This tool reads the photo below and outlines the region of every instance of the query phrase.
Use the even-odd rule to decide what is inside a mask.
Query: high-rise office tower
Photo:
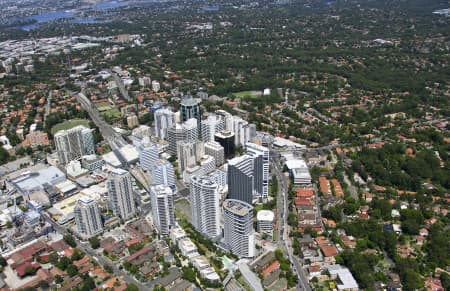
[[[111,205],[114,215],[118,216],[124,220],[127,220],[136,214],[134,198],[134,194],[132,182],[132,178],[129,172],[125,170],[121,169],[115,169],[111,171],[111,175],[107,182],[107,187]]]
[[[103,231],[103,227],[99,208],[97,202],[90,198],[86,197],[81,197],[76,203],[74,210],[74,214],[78,233],[82,238],[86,239],[99,234]]]
[[[150,139],[148,137],[144,137],[140,146],[138,147],[139,155],[140,168],[144,171],[150,170],[159,159],[159,149],[157,145],[153,143],[151,143]]]
[[[168,138],[168,129],[175,125],[176,122],[175,117],[175,113],[171,111],[171,110],[167,108],[163,108],[155,111],[154,115],[155,135],[159,138],[163,140],[167,140]]]
[[[187,168],[195,165],[196,164],[195,151],[195,145],[194,143],[190,143],[183,141],[179,141],[177,144],[177,148],[178,164],[179,172],[182,173]]]
[[[199,162],[201,158],[204,154],[204,147],[203,142],[193,142],[179,141],[177,144],[177,149],[178,163],[180,174],[187,168],[193,166],[198,162]]]
[[[192,219],[194,227],[200,232],[209,238],[214,240],[221,234],[220,227],[220,210],[218,185],[210,178],[206,176],[201,177],[195,176],[191,178],[190,191],[192,207]]]
[[[176,156],[177,154],[177,142],[180,141],[184,140],[184,133],[183,129],[181,125],[178,123],[168,129],[168,130],[169,151],[172,156]]]
[[[254,158],[254,189],[257,195],[263,199],[267,199],[268,195],[269,179],[270,159],[269,148],[265,147],[252,143],[246,143],[246,154]]]
[[[214,158],[216,162],[216,166],[220,166],[223,165],[224,161],[224,149],[218,142],[214,141],[209,141],[204,144],[205,154],[210,156],[214,157]]]
[[[227,159],[231,158],[234,156],[235,148],[235,136],[233,132],[229,131],[222,131],[215,134],[215,141],[219,143],[224,149],[224,154]]]
[[[201,121],[201,130],[202,130],[201,134],[202,140],[203,142],[214,141],[214,137],[217,131],[218,132],[224,130],[225,125],[222,116],[213,114],[211,114],[207,117],[208,118]]]
[[[161,235],[168,235],[171,227],[175,226],[174,208],[173,199],[173,192],[171,188],[163,185],[157,185],[150,188],[151,204],[153,222],[156,227]]]
[[[215,113],[221,117],[223,121],[224,125],[224,130],[231,131],[235,130],[234,129],[233,124],[233,115],[228,112],[224,110],[216,110]]]
[[[248,122],[239,117],[235,116],[233,116],[233,130],[235,134],[235,146],[244,146],[249,140],[250,142],[250,127]]]
[[[229,160],[228,165],[228,172],[227,176],[228,186],[228,199],[234,199],[239,200],[247,203],[251,205],[253,200],[254,186],[254,161],[252,157],[248,155],[245,155]]]
[[[175,176],[174,169],[172,165],[169,161],[162,159],[156,162],[154,166],[151,170],[152,185],[164,185],[170,187],[174,192],[175,190]]]
[[[181,101],[180,113],[181,115],[181,121],[184,122],[188,120],[189,119],[194,118],[196,119],[198,124],[198,128],[200,128],[201,116],[200,106],[200,102],[196,99],[194,99],[191,95],[187,95],[186,97],[185,95]]]
[[[84,155],[94,154],[95,152],[94,140],[92,130],[81,125],[75,127],[68,130],[62,130],[57,132],[54,136],[55,143],[60,163],[64,165],[73,160],[79,160]]]
[[[197,142],[199,138],[198,137],[198,124],[196,119],[192,118],[190,118],[182,124],[183,134],[184,138],[183,136],[184,141],[191,142]]]
[[[238,200],[228,199],[223,202],[224,220],[224,236],[225,242],[231,252],[240,257],[249,258],[254,257],[255,253],[255,242],[253,224],[253,207],[249,204]]]

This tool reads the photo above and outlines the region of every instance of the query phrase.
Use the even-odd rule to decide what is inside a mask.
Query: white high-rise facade
[[[152,185],[164,185],[169,187],[173,190],[175,191],[175,176],[174,169],[171,163],[166,160],[160,159],[154,166],[151,171]]]
[[[222,116],[213,114],[212,114],[207,117],[207,119],[201,121],[201,135],[203,142],[214,141],[214,137],[216,133],[221,131],[224,130],[225,125]]]
[[[159,159],[159,149],[157,145],[153,143],[151,143],[149,138],[145,136],[141,144],[138,148],[139,152],[139,160],[141,169],[144,171],[150,170]]]
[[[179,141],[183,141],[184,139],[184,133],[183,128],[180,124],[176,123],[176,124],[169,128],[168,131],[169,151],[172,156],[176,156],[177,154],[177,142]]]
[[[224,124],[224,130],[230,131],[234,131],[233,120],[233,115],[228,112],[224,110],[216,110],[216,112],[215,113],[220,116],[221,116],[222,119]]]
[[[197,142],[198,140],[198,126],[197,119],[193,118],[190,118],[182,124],[183,133],[184,137],[184,141],[189,142]]]
[[[205,154],[214,157],[214,158],[216,162],[216,166],[220,166],[223,165],[225,159],[224,156],[224,147],[221,146],[219,142],[213,141],[209,141],[204,144],[204,146]]]
[[[124,220],[127,220],[135,215],[136,211],[134,199],[134,194],[132,182],[132,178],[129,172],[125,170],[121,169],[115,169],[111,171],[111,175],[107,182],[107,187],[110,200],[111,207],[114,215],[118,216]]]
[[[103,227],[101,219],[100,212],[98,205],[96,201],[87,197],[83,197],[77,201],[74,210],[74,214],[78,233],[82,238],[86,239],[99,234],[103,232]]]
[[[195,144],[196,143],[190,143],[183,141],[179,141],[177,144],[177,148],[178,164],[179,172],[182,173],[187,168],[196,165]]]
[[[54,136],[55,144],[59,159],[60,163],[64,165],[73,160],[79,160],[82,156],[87,155],[94,154],[95,152],[94,138],[93,137],[92,130],[80,125],[68,130],[62,130],[57,132]]]
[[[226,244],[232,253],[242,258],[252,258],[255,254],[255,242],[253,224],[253,207],[249,204],[238,200],[228,199],[223,202],[224,220],[224,238]]]
[[[156,110],[154,114],[155,135],[159,138],[163,140],[167,140],[168,138],[168,129],[175,125],[176,121],[174,112],[167,108],[163,108],[163,109]]]
[[[194,166],[198,162],[199,162],[201,158],[204,154],[204,144],[201,142],[194,142],[179,141],[177,144],[177,148],[178,164],[180,173],[182,173],[186,168]]]
[[[254,183],[255,183],[254,187],[256,194],[264,200],[268,198],[269,181],[270,177],[269,178],[270,160],[270,152],[268,148],[263,146],[258,145],[253,143],[246,143],[246,154],[254,158],[255,159],[254,164],[254,172],[255,178]]]
[[[235,134],[235,143],[236,147],[240,146],[244,146],[245,144],[246,143],[250,141],[250,127],[248,122],[239,117],[235,116],[233,116],[233,130]]]
[[[201,177],[195,176],[191,178],[190,191],[192,207],[192,221],[195,228],[207,237],[214,240],[221,234],[220,227],[220,215],[219,194],[218,185],[209,177],[205,176]]]
[[[152,86],[152,90],[157,93],[160,89],[160,83],[158,81],[154,80],[151,82]]]
[[[153,223],[156,227],[161,235],[168,235],[171,228],[175,226],[174,206],[173,201],[173,192],[171,188],[163,185],[157,185],[150,188],[151,203]]]

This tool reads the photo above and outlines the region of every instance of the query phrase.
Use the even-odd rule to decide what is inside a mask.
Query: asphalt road
[[[288,184],[287,177],[283,174],[280,162],[277,153],[271,152],[272,168],[277,178],[279,186],[279,190],[277,202],[277,206],[279,233],[279,240],[278,244],[282,249],[284,254],[287,254],[290,260],[293,265],[293,269],[296,273],[299,280],[299,284],[298,286],[301,290],[305,290],[310,291],[311,289],[309,285],[309,282],[303,269],[297,258],[293,254],[291,238],[290,239],[288,231],[289,227],[287,221],[288,203],[288,199],[287,195],[288,191]]]

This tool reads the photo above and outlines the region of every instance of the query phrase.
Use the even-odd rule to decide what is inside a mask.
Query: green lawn
[[[81,125],[88,127],[89,127],[89,121],[85,119],[72,119],[74,120],[69,120],[58,124],[52,127],[51,131],[53,135],[54,134],[59,131],[61,130],[65,130],[70,129],[76,126]]]
[[[232,93],[232,95],[238,98],[247,97],[256,98],[261,96],[262,94],[262,92],[260,91],[240,91],[242,92]]]
[[[109,102],[100,102],[102,103],[98,103],[95,105],[100,112],[105,111],[113,109],[112,108]]]
[[[102,113],[106,118],[106,116],[114,118],[119,118],[121,115],[120,111],[116,108],[111,109],[106,111],[103,111]]]

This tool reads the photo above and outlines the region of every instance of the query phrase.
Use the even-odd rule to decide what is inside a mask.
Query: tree
[[[5,163],[9,160],[10,156],[8,152],[2,147],[0,147],[0,164],[4,164]]]
[[[139,288],[137,287],[138,286],[132,283],[131,283],[129,284],[128,284],[126,289],[124,290],[127,291],[139,291]]]
[[[450,275],[446,274],[448,273],[442,272],[441,276],[440,277],[441,283],[442,281],[442,285],[444,289],[445,290],[450,290]]]
[[[78,274],[78,270],[76,266],[72,264],[70,264],[68,265],[66,270],[68,275],[72,277]]]
[[[77,247],[76,246],[76,242],[74,238],[71,234],[66,234],[68,235],[64,235],[63,238],[66,243],[73,248]]]
[[[35,267],[31,266],[27,266],[25,269],[25,273],[26,277],[28,275],[34,275],[36,273],[37,269]]]
[[[63,279],[60,275],[56,275],[54,279],[55,279],[55,283],[58,284],[64,283],[63,282],[64,280]]]
[[[45,280],[41,280],[38,285],[40,287],[45,290],[48,288],[49,288],[49,283],[46,281]]]
[[[88,276],[86,276],[86,278],[84,280],[83,285],[81,289],[83,291],[89,291],[95,289],[96,285],[94,279],[92,277]]]
[[[66,270],[69,265],[71,264],[71,260],[68,258],[64,256],[57,262],[56,266],[60,269],[62,270]]]
[[[99,237],[93,237],[89,239],[90,244],[93,249],[96,249],[100,247],[100,242],[98,238]]]
[[[183,274],[183,278],[187,280],[187,281],[194,282],[196,281],[196,276],[195,272],[192,268],[188,267],[183,267],[182,270]]]
[[[73,251],[73,253],[71,257],[72,262],[73,261],[76,261],[82,259],[84,256],[84,254],[80,249],[76,248]]]
[[[58,260],[58,254],[55,252],[53,252],[49,254],[49,262],[53,264],[53,265],[57,264]]]
[[[105,271],[111,274],[113,273],[113,270],[111,266],[109,265],[104,265],[103,267]]]

